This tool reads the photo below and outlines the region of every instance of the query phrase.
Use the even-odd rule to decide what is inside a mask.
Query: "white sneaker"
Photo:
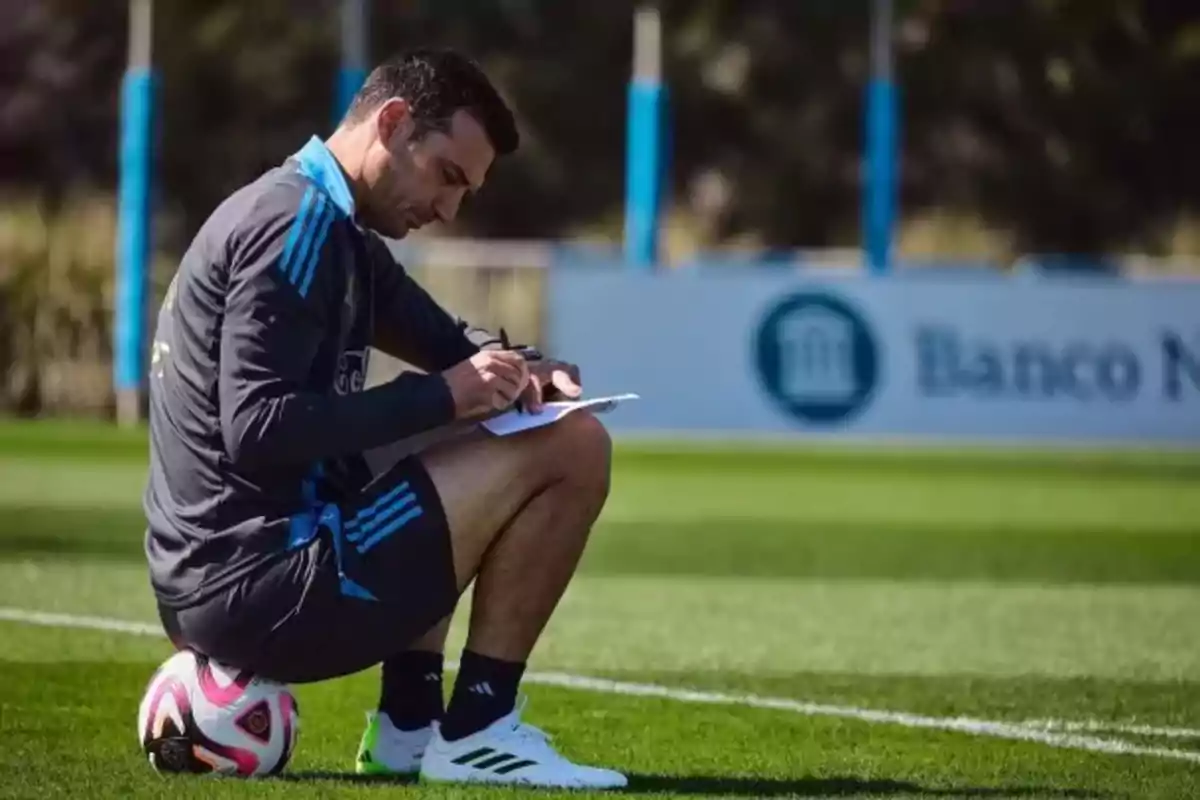
[[[403,731],[396,728],[385,712],[367,712],[367,727],[362,737],[355,761],[356,773],[366,775],[415,775],[420,771],[422,757],[433,735],[433,728],[429,726],[413,731]]]
[[[438,724],[434,722],[434,734],[422,758],[420,777],[422,781],[503,784],[556,788],[603,789],[627,786],[627,777],[615,771],[574,764],[556,752],[549,744],[550,737],[535,727],[519,722],[522,705],[483,730],[454,741],[447,741],[442,737]]]

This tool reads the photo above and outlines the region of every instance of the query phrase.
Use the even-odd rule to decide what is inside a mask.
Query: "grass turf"
[[[697,448],[650,444],[618,447],[614,492],[580,572],[533,658],[531,667],[926,714],[1014,721],[1048,718],[1200,728],[1200,650],[1193,635],[1200,610],[1200,456],[1190,454],[921,451],[895,449]],[[531,721],[551,730],[565,752],[630,771],[633,795],[775,797],[1191,797],[1200,792],[1200,764],[1168,758],[1100,754],[990,738],[770,710],[702,705],[531,685]],[[138,755],[131,723],[144,681],[167,650],[155,637],[0,623],[0,797],[40,797],[85,791],[99,797],[332,797],[380,794],[462,796],[462,791],[356,779],[346,771],[378,680],[374,672],[299,690],[305,725],[296,759],[285,779],[249,783],[155,776]],[[94,426],[0,423],[0,606],[154,621],[140,547],[145,438]],[[1200,739],[1102,733],[1134,744],[1200,751]],[[465,635],[457,619],[452,644]]]

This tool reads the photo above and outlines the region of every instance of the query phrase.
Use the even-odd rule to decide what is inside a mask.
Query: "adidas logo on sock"
[[[494,697],[495,694],[489,682],[484,681],[471,685],[468,689],[468,691],[475,694]]]

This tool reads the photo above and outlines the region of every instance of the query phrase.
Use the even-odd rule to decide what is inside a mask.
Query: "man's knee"
[[[612,452],[612,441],[607,429],[597,417],[586,411],[576,411],[549,427],[545,455],[560,479],[597,493],[603,498],[607,496],[610,483]]]

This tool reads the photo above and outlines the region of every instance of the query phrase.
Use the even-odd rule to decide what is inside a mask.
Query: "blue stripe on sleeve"
[[[328,201],[324,193],[318,193],[314,212],[307,220],[298,250],[289,264],[290,274],[290,280],[293,285],[298,285],[302,272],[303,267],[306,263],[316,234],[323,222],[325,215],[333,212],[328,206]]]
[[[292,224],[280,265],[280,269],[286,274],[290,271],[290,265],[297,243],[306,224],[316,190],[310,186],[304,196],[299,211]]]
[[[304,280],[300,287],[300,293],[302,297],[306,297],[320,259],[320,254],[328,235],[329,229],[335,217],[334,207],[328,207],[319,231],[316,237],[314,246],[306,267]]]

